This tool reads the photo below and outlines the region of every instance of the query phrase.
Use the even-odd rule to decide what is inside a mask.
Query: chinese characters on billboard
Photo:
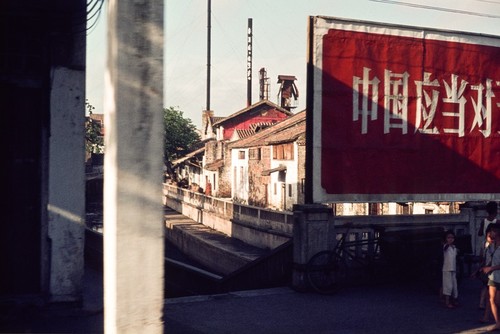
[[[443,32],[407,27],[397,27],[316,17],[315,21],[312,60],[314,66],[313,81],[313,115],[315,132],[313,136],[313,198],[315,202],[343,201],[480,200],[497,198],[500,192],[500,40],[492,37],[450,32]]]

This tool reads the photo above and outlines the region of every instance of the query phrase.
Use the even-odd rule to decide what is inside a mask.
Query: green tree
[[[200,136],[195,126],[189,118],[183,118],[183,112],[173,107],[168,108],[164,108],[164,125],[165,129],[164,136],[164,162],[168,172],[172,174],[172,161],[180,158],[194,149],[200,142]]]
[[[91,117],[95,108],[86,99],[86,108],[88,115],[86,119],[85,126],[85,144],[86,152],[91,153],[102,153],[104,149],[104,141],[102,133],[101,123],[95,120]]]

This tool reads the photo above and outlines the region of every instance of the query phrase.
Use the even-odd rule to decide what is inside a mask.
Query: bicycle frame
[[[308,262],[306,272],[310,285],[317,291],[321,293],[332,293],[338,290],[349,278],[349,271],[355,269],[372,270],[374,263],[378,258],[379,254],[379,244],[380,230],[375,226],[372,227],[376,231],[374,238],[364,238],[360,240],[349,240],[351,233],[351,228],[352,224],[346,224],[347,229],[337,241],[333,249],[319,252],[312,257]]]

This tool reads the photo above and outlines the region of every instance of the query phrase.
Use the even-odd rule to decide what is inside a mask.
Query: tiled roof
[[[199,154],[203,154],[205,150],[205,149],[204,145],[203,147],[189,153],[184,156],[183,157],[176,160],[172,161],[172,165],[175,166],[186,161],[187,160]]]
[[[237,140],[247,138],[254,135],[260,131],[273,125],[277,123],[276,121],[274,122],[261,122],[250,124],[248,129],[235,129],[235,131],[236,137],[232,140]]]
[[[98,120],[102,122],[104,121],[104,114],[99,114],[93,113],[90,115],[90,119],[91,118],[95,120]]]
[[[235,141],[229,144],[229,148],[244,148],[268,145],[293,141],[305,135],[305,119],[306,111],[304,110],[280,122],[257,133],[252,136]]]
[[[213,122],[213,125],[219,125],[227,121],[254,109],[262,105],[266,104],[271,107],[284,113],[291,116],[293,113],[287,110],[268,100],[262,100],[258,102],[226,117],[220,120],[216,121]]]
[[[212,124],[218,123],[219,122],[225,119],[227,117],[221,116],[213,116],[215,117],[211,117],[211,120]]]
[[[205,169],[211,171],[217,171],[220,167],[224,166],[224,160],[220,159],[219,159],[205,165]]]
[[[254,131],[254,133],[255,133],[264,129],[277,123],[275,122],[260,122],[256,123],[250,124],[250,129]]]
[[[262,176],[268,176],[272,173],[282,171],[286,171],[288,167],[281,165],[275,168],[264,170],[261,173]]]
[[[251,136],[255,134],[255,131],[252,129],[237,129],[235,130],[239,139],[243,139]]]

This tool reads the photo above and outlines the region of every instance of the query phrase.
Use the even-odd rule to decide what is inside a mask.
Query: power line
[[[500,16],[498,15],[487,14],[483,13],[479,13],[462,10],[453,9],[433,6],[425,5],[418,4],[405,2],[392,0],[370,0],[368,1],[390,4],[399,5],[417,8],[423,9],[436,10],[440,11],[453,13],[467,15],[478,16],[492,18],[500,18]]]
[[[91,5],[91,9],[87,9],[87,18],[86,20],[88,24],[85,30],[87,33],[87,35],[89,35],[94,27],[96,26],[99,20],[100,16],[102,12],[102,8],[104,3],[104,0],[92,0],[87,4],[87,8]],[[96,5],[100,5],[98,6],[96,10]],[[90,21],[93,20],[92,24]],[[91,3],[94,2],[93,4]]]
[[[475,0],[475,1],[488,3],[495,4],[500,4],[500,1],[488,0]]]

